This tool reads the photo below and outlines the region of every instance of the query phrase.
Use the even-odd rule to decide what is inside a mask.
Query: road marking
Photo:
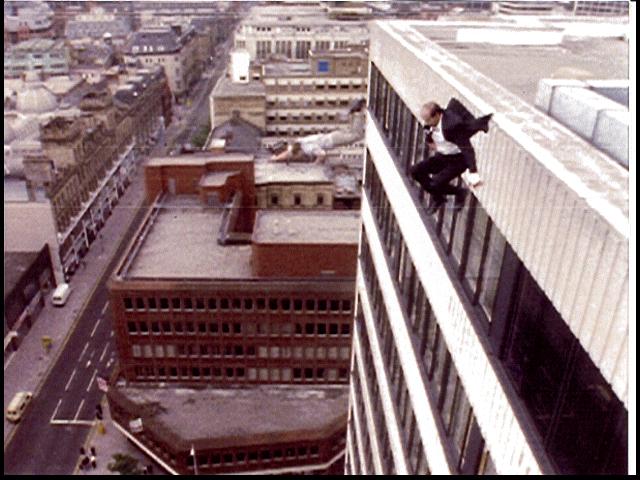
[[[15,351],[13,352],[12,352],[9,358],[5,363],[4,368],[4,370],[5,372],[8,367],[15,354],[18,353]]]
[[[109,302],[107,301],[102,309],[101,314],[101,315],[105,315],[104,314],[106,311],[108,307]]]
[[[99,359],[99,361],[100,363],[103,359],[109,346],[109,344],[106,344],[101,355]]]
[[[111,339],[114,335],[114,333],[112,330],[110,333],[110,337]]]
[[[100,317],[96,323],[91,333],[90,337],[93,337],[97,328],[99,324],[102,319],[102,317]]]
[[[65,426],[71,425],[90,426],[94,426],[94,421],[84,420],[52,420],[49,424],[56,425],[67,425]]]
[[[86,390],[88,393],[94,380],[97,374],[97,369],[94,369],[94,372],[92,376],[88,386]]]
[[[85,345],[83,350],[78,360],[79,361],[81,360],[88,347],[89,343],[88,341]]]
[[[53,422],[56,414],[61,404],[62,400],[63,399],[59,399],[59,400],[55,409],[53,413],[50,421]]]
[[[66,392],[68,389],[70,384],[76,373],[76,369],[74,369],[66,385],[65,390]]]
[[[96,351],[95,347],[90,354],[88,358],[91,359],[95,353]]]
[[[74,420],[77,420],[78,417],[81,409],[84,404],[85,400],[86,399],[82,399],[82,400],[76,414],[74,418]]]

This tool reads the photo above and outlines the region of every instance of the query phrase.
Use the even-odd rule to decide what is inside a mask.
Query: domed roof
[[[17,93],[16,108],[20,113],[32,113],[36,114],[49,112],[56,109],[58,105],[55,95],[41,84],[33,84],[27,83],[24,90]]]

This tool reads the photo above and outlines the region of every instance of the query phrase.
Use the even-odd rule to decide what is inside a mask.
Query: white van
[[[60,283],[57,287],[53,293],[52,298],[52,304],[55,306],[64,306],[71,292],[71,288],[69,284],[65,283]]]
[[[14,397],[11,401],[7,409],[6,416],[7,419],[12,422],[18,422],[23,415],[26,408],[32,397],[32,392],[19,391]]]

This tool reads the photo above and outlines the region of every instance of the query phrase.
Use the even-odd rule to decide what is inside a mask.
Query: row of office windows
[[[351,408],[356,408],[358,413],[358,417],[360,421],[360,436],[355,436],[362,442],[359,446],[364,456],[364,473],[371,474],[374,472],[374,463],[372,443],[369,430],[367,427],[367,418],[365,410],[361,386],[357,375],[352,374],[351,377],[353,388],[352,394],[354,399],[354,404]]]
[[[453,464],[460,473],[469,474],[493,473],[493,465],[481,434],[476,420],[448,349],[420,282],[414,282],[413,287],[417,298],[413,315],[409,315],[406,301],[402,306],[421,360],[428,393],[437,411],[445,433],[455,455]],[[407,386],[397,349],[383,302],[367,240],[363,234],[362,247],[362,266],[367,282],[368,291],[379,336],[378,340],[387,370],[391,388],[391,393],[396,405],[406,450],[411,464],[421,458],[415,455],[420,445],[416,444],[415,420],[408,396]],[[393,279],[401,299],[400,286],[396,275]],[[357,322],[364,322],[363,317],[359,314]],[[370,350],[369,340],[367,339],[363,341]],[[414,266],[410,264],[410,269],[415,273]]]
[[[302,194],[294,193],[293,196],[293,206],[309,206],[308,202],[303,205],[302,198]],[[280,205],[281,196],[277,194],[269,194],[269,202],[270,206],[276,206]],[[325,205],[325,195],[321,194],[316,194],[316,199],[315,206],[321,206]],[[309,197],[310,195],[306,196]]]
[[[344,368],[306,367],[293,368],[287,367],[280,368],[274,367],[269,368],[241,367],[177,366],[165,365],[158,365],[154,366],[136,366],[132,368],[135,380],[151,380],[155,381],[176,380],[191,381],[214,380],[232,382],[260,381],[265,382],[311,382],[344,383],[348,378],[348,369]]]
[[[349,417],[347,434],[348,436],[348,444],[351,445],[351,450],[354,455],[352,458],[349,449],[348,452],[344,470],[350,475],[360,475],[364,473],[360,467],[360,462],[359,447],[356,438],[355,422],[353,412]]]
[[[428,393],[438,413],[441,424],[454,453],[453,464],[460,474],[489,474],[495,472],[476,420],[437,322],[421,284],[417,281],[411,284],[418,301],[410,312],[406,302],[401,302],[417,352],[422,360],[422,369]],[[396,406],[405,448],[411,464],[420,460],[421,446],[418,442],[415,420],[408,393],[407,384],[380,289],[366,236],[362,234],[361,253],[362,267],[373,311],[373,317],[377,328],[378,340],[391,387],[391,395]],[[403,298],[397,273],[393,279],[399,298]],[[415,277],[415,269],[408,256],[404,256],[407,268]],[[361,342],[370,351],[370,343],[366,335]],[[357,318],[359,325],[365,321],[360,311]],[[388,264],[392,264],[391,259],[387,256]]]
[[[333,360],[339,360],[346,361],[350,359],[350,346],[287,346],[275,345],[271,346],[259,345],[252,345],[226,344],[222,345],[198,344],[159,345],[143,344],[132,344],[131,353],[134,358],[175,358],[180,357],[203,358],[219,358],[223,357],[238,358],[282,359]]]
[[[339,91],[346,92],[351,91],[366,93],[366,84],[356,83],[342,83],[338,84],[330,83],[318,83],[318,81],[312,85],[305,84],[299,81],[291,80],[286,84],[276,84],[269,87],[268,95],[287,95],[287,92],[298,92],[302,94],[312,94],[319,91],[329,91],[334,92]],[[309,105],[324,106],[330,106],[343,105],[343,99],[335,100],[314,100],[313,97],[301,100]],[[277,98],[277,102],[270,100],[267,101],[267,107],[281,105],[286,102],[291,103],[290,107],[295,106],[294,100],[289,100],[286,96]]]
[[[256,312],[286,313],[290,312],[299,313],[318,313],[351,314],[352,300],[324,299],[259,298],[201,298],[182,297],[162,298],[136,296],[136,297],[123,297],[123,304],[126,311],[137,311],[142,312],[151,311],[218,311]]]
[[[309,122],[332,122],[336,121],[336,115],[333,113],[328,113],[317,113],[314,115],[307,113],[303,115],[295,114],[288,115],[287,113],[280,113],[279,115],[267,114],[267,121],[275,125],[279,122],[290,123],[294,122],[297,123],[302,121]],[[344,100],[337,102],[333,102],[340,106],[346,106],[350,103],[349,100]]]
[[[196,459],[197,467],[200,469],[218,468],[222,466],[240,466],[252,465],[260,463],[270,463],[269,467],[274,468],[278,468],[278,462],[288,462],[296,460],[318,459],[320,456],[320,448],[317,444],[308,446],[303,446],[283,448],[268,449],[214,453],[196,453]],[[188,456],[188,467],[194,468],[194,461],[192,456]]]
[[[175,321],[163,320],[155,321],[127,321],[127,330],[130,335],[203,335],[219,335],[266,336],[279,337],[302,336],[341,336],[348,337],[351,333],[351,324],[344,322],[332,322],[328,323],[320,322],[259,322],[245,321],[241,322],[193,321]]]
[[[382,469],[382,474],[387,475],[397,474],[392,454],[388,431],[386,427],[384,414],[375,373],[372,369],[371,365],[362,365],[366,372],[366,376],[362,378],[366,386],[362,385],[359,375],[359,367],[356,365],[352,374],[351,384],[357,394],[354,400],[358,405],[355,406],[364,414],[364,388],[368,388],[369,398],[372,403],[371,408],[371,414],[374,424]],[[364,435],[372,435],[365,416],[361,416],[362,424],[360,428]],[[358,364],[358,357],[354,356],[354,364]],[[363,354],[368,353],[363,351]]]
[[[332,126],[326,126],[326,123],[324,127],[316,126],[311,127],[306,125],[302,130],[296,127],[288,126],[289,127],[277,126],[278,127],[267,126],[266,129],[268,135],[285,136],[293,137],[309,135],[329,132],[333,130]]]
[[[460,213],[444,206],[431,215],[422,214],[425,225],[440,239],[437,247],[444,257],[453,280],[459,284],[474,312],[473,319],[484,327],[493,354],[499,358],[536,427],[546,451],[560,474],[627,473],[627,411],[582,346],[496,226],[475,196],[470,194]],[[403,176],[420,212],[430,199],[411,180],[408,174],[410,167],[422,159],[424,151],[424,135],[417,120],[375,65],[371,64],[370,108],[376,124],[399,171]],[[377,218],[382,238],[398,236],[397,225],[390,221],[390,206],[374,165],[368,158],[365,185],[374,210],[382,212]],[[400,289],[409,309],[415,300],[409,293],[411,282],[401,280]],[[390,258],[399,258],[393,251],[398,251],[396,244],[385,241],[390,247]],[[488,139],[488,149],[499,151],[492,143],[497,139],[493,136]],[[410,278],[416,275],[398,272],[400,278]]]
[[[425,450],[418,431],[414,412],[410,404],[409,394],[404,376],[397,376],[394,383],[388,385],[393,388],[390,393],[395,406],[404,450],[409,461],[407,467],[410,474],[427,475],[431,473],[426,458]],[[363,364],[366,374],[364,382],[369,390],[373,405],[375,415],[379,420],[376,425],[382,441],[388,443],[388,435],[386,426],[382,422],[384,415],[382,408],[379,386],[369,339],[367,334],[362,311],[358,308],[357,319],[357,326],[362,347],[362,354]],[[386,470],[393,464],[390,450],[382,452],[382,463]],[[387,378],[391,379],[390,372],[387,368]],[[402,374],[398,369],[395,373]]]

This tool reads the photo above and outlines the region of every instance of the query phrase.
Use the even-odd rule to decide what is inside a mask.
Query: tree
[[[117,453],[112,455],[114,462],[108,464],[108,469],[113,472],[117,472],[121,475],[142,475],[143,471],[138,468],[138,460],[131,456],[126,454]]]
[[[191,143],[194,147],[198,148],[202,148],[205,144],[211,130],[210,121],[207,121],[207,123],[199,128],[197,132],[193,135],[191,139]]]

